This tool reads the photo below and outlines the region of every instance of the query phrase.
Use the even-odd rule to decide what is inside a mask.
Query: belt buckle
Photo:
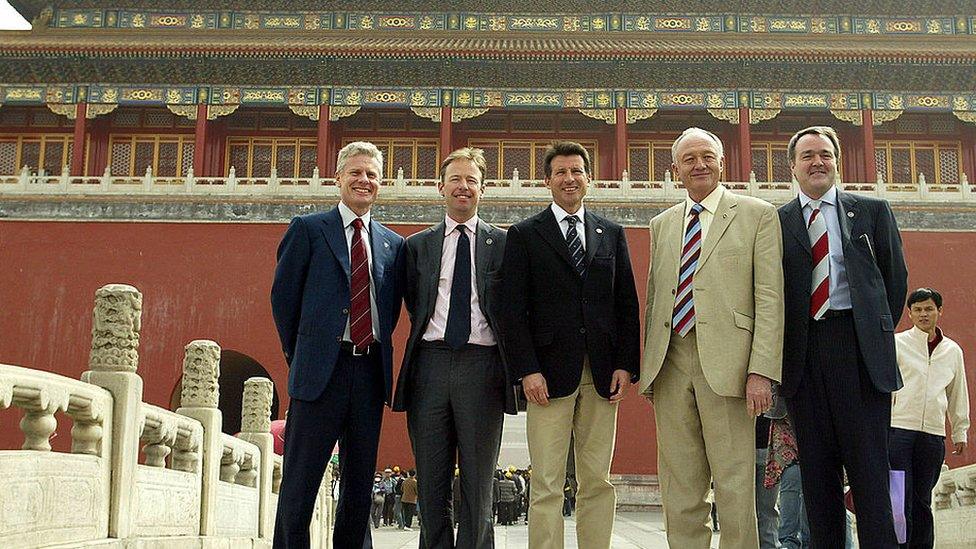
[[[353,344],[352,347],[352,356],[356,357],[360,357],[365,356],[369,354],[369,347],[367,346],[360,351],[362,352],[356,352],[361,350],[357,345]]]

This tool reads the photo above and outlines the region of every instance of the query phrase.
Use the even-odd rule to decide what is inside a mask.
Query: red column
[[[316,164],[319,170],[320,177],[324,178],[331,177],[333,175],[329,170],[330,146],[330,107],[327,103],[319,106],[319,113],[317,133]]]
[[[628,168],[628,142],[626,122],[626,108],[618,107],[616,111],[615,138],[615,172],[612,179],[618,179],[622,177],[622,172]]]
[[[738,134],[740,169],[740,181],[745,182],[749,181],[750,172],[752,171],[751,156],[751,151],[750,116],[748,107],[739,107],[739,114]]]
[[[80,176],[84,175],[85,143],[87,119],[87,105],[84,101],[76,105],[76,115],[74,123],[74,128],[70,169],[69,174],[72,176]]]
[[[876,162],[873,128],[873,114],[872,109],[862,109],[862,129],[863,157],[866,183],[876,183],[878,168]]]
[[[193,167],[193,172],[196,177],[201,177],[206,175],[205,163],[207,146],[206,137],[208,122],[207,118],[208,112],[208,108],[207,104],[197,104],[197,110],[195,132]]]
[[[453,129],[452,114],[452,108],[449,106],[442,106],[441,109],[440,134],[440,157],[444,158],[453,150],[452,143],[452,133]]]

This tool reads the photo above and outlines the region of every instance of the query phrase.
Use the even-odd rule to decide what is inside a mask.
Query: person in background
[[[416,510],[417,498],[417,484],[416,471],[412,469],[407,472],[407,474],[402,484],[402,491],[401,502],[403,514],[404,526],[406,530],[412,530],[412,521]]]
[[[933,288],[920,288],[911,293],[907,300],[908,314],[914,327],[895,335],[897,361],[905,386],[893,394],[889,446],[889,459],[892,470],[905,471],[904,512],[907,524],[908,548],[930,548],[934,547],[934,526],[931,508],[931,494],[938,480],[945,453],[945,421],[947,416],[952,429],[951,435],[953,454],[963,454],[967,445],[967,431],[970,423],[968,391],[962,350],[958,344],[944,334],[937,324],[943,312],[943,296]]]

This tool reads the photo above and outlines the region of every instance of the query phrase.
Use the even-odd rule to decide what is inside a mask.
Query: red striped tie
[[[829,289],[830,283],[829,270],[829,247],[827,230],[825,221],[821,213],[821,201],[815,200],[809,203],[812,210],[808,223],[808,231],[813,259],[813,265],[811,287],[810,315],[814,320],[819,320],[829,308]]]
[[[351,294],[350,339],[357,349],[362,350],[374,341],[373,335],[370,304],[370,284],[369,269],[366,251],[361,235],[363,224],[361,218],[355,218],[352,223],[354,228],[351,245]]]

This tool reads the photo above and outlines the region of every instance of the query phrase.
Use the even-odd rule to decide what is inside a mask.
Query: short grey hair
[[[338,154],[336,166],[336,174],[341,173],[348,160],[356,156],[363,155],[375,160],[378,164],[380,178],[383,179],[383,154],[375,145],[369,142],[361,141],[355,141],[348,144],[341,149]]]
[[[724,159],[724,147],[721,141],[716,135],[709,131],[696,127],[690,127],[683,132],[674,142],[671,149],[672,162],[677,164],[677,150],[681,142],[687,138],[695,136],[701,137],[713,141],[717,147],[719,159]]]

